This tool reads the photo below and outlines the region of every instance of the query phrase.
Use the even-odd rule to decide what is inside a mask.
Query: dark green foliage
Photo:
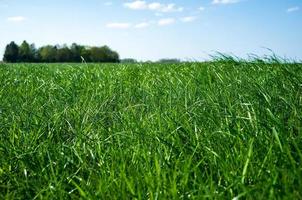
[[[55,61],[58,62],[72,62],[72,61],[76,62],[78,59],[74,61],[73,58],[74,57],[76,57],[72,55],[72,51],[66,46],[64,46],[62,47],[57,49],[56,54]]]
[[[30,46],[30,50],[32,58],[33,59],[29,62],[40,62],[41,60],[38,50],[36,48],[35,44],[31,44]]]
[[[182,62],[178,59],[175,59],[171,58],[173,59],[165,58],[163,59],[161,59],[156,62],[161,63],[166,63],[169,64],[178,63]]]
[[[24,42],[20,45],[19,50],[19,54],[18,61],[23,62],[34,62],[35,60],[35,54],[36,52],[34,44],[30,45],[25,41],[22,41]]]
[[[56,46],[48,45],[42,47],[37,50],[34,44],[30,45],[24,40],[20,47],[13,42],[10,43],[6,48],[3,61],[8,62],[45,62],[49,63],[58,62],[101,62],[116,63],[120,61],[118,53],[112,50],[108,46],[96,47],[87,47],[79,45],[73,43],[70,48],[66,45],[61,46],[57,45]]]
[[[57,54],[57,48],[56,46],[46,45],[48,46],[41,47],[38,51],[39,57],[40,55],[41,62],[54,62],[58,60],[56,60]]]
[[[75,62],[80,62],[82,61],[81,56],[86,57],[88,57],[84,51],[85,51],[85,47],[77,44],[75,43],[74,42],[71,46],[70,51],[71,51],[72,59]]]
[[[11,43],[7,45],[4,53],[3,61],[7,62],[11,62],[14,63],[18,61],[19,59],[19,48],[17,44],[14,43],[16,42],[11,42]]]
[[[91,62],[115,62],[119,61],[119,55],[115,52],[111,50],[108,46],[105,46],[101,47],[93,47],[89,49],[90,51],[89,57]]]
[[[0,64],[0,199],[172,199],[302,199],[302,65],[295,63],[237,61],[229,59],[206,63],[150,64]]]
[[[139,62],[135,59],[131,58],[125,58],[121,60],[121,63],[129,64],[133,63],[131,64],[137,63]]]

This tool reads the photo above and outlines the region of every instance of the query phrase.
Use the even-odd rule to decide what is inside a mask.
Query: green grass
[[[159,64],[134,64],[126,65],[118,64],[88,65],[74,64],[0,64],[0,199],[171,199],[302,199],[302,65],[295,63],[266,62],[262,61],[246,62],[225,59],[207,63]]]

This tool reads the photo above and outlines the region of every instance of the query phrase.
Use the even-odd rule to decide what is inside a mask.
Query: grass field
[[[228,60],[206,63],[148,64],[0,64],[0,199],[191,199],[302,199],[302,64],[257,61],[251,62]]]

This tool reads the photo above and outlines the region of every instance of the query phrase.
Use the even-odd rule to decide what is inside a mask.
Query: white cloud
[[[157,2],[152,2],[154,3],[150,3],[148,6],[148,7],[150,10],[154,10],[158,11],[158,10],[162,9],[162,7],[163,5]]]
[[[212,3],[213,4],[232,4],[237,3],[241,0],[213,0]]]
[[[300,7],[296,6],[294,7],[288,8],[287,11],[289,13],[293,12],[301,10],[300,9]]]
[[[116,23],[109,23],[105,26],[108,28],[121,29],[127,29],[131,27],[131,24],[129,23],[118,23],[114,22]]]
[[[22,16],[11,16],[13,17],[8,17],[7,20],[11,22],[22,22],[26,20],[26,18]]]
[[[200,11],[204,11],[205,9],[205,7],[199,7],[198,10]]]
[[[150,3],[148,6],[149,9],[154,11],[161,12],[179,12],[183,11],[183,8],[182,7],[178,7],[174,4],[162,4],[155,2],[154,3]]]
[[[198,17],[192,16],[186,16],[188,17],[184,17],[180,19],[182,22],[186,23],[195,21],[197,18]]]
[[[124,6],[130,9],[136,10],[140,10],[147,9],[147,7],[148,7],[146,2],[145,1],[137,0],[138,1],[129,2],[124,4]]]
[[[179,12],[183,11],[184,8],[183,7],[179,7],[172,3],[168,4],[163,4],[158,2],[154,2],[148,3],[145,1],[139,0],[135,0],[137,1],[127,2],[129,3],[124,3],[124,6],[130,9],[135,10],[149,10],[159,12]]]
[[[135,28],[140,29],[149,27],[151,25],[147,22],[141,22],[143,23],[139,23],[134,26]]]
[[[165,19],[161,19],[158,21],[158,25],[160,26],[163,26],[170,25],[175,23],[175,19],[173,18],[163,18]]]
[[[105,6],[110,6],[114,4],[110,1],[104,3]]]

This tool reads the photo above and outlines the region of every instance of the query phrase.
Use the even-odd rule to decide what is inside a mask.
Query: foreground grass
[[[251,63],[228,61],[218,61],[212,63],[120,65],[56,65],[36,64],[0,65],[0,199],[200,199],[230,199],[234,198],[253,199],[302,199],[302,65],[258,62]]]

